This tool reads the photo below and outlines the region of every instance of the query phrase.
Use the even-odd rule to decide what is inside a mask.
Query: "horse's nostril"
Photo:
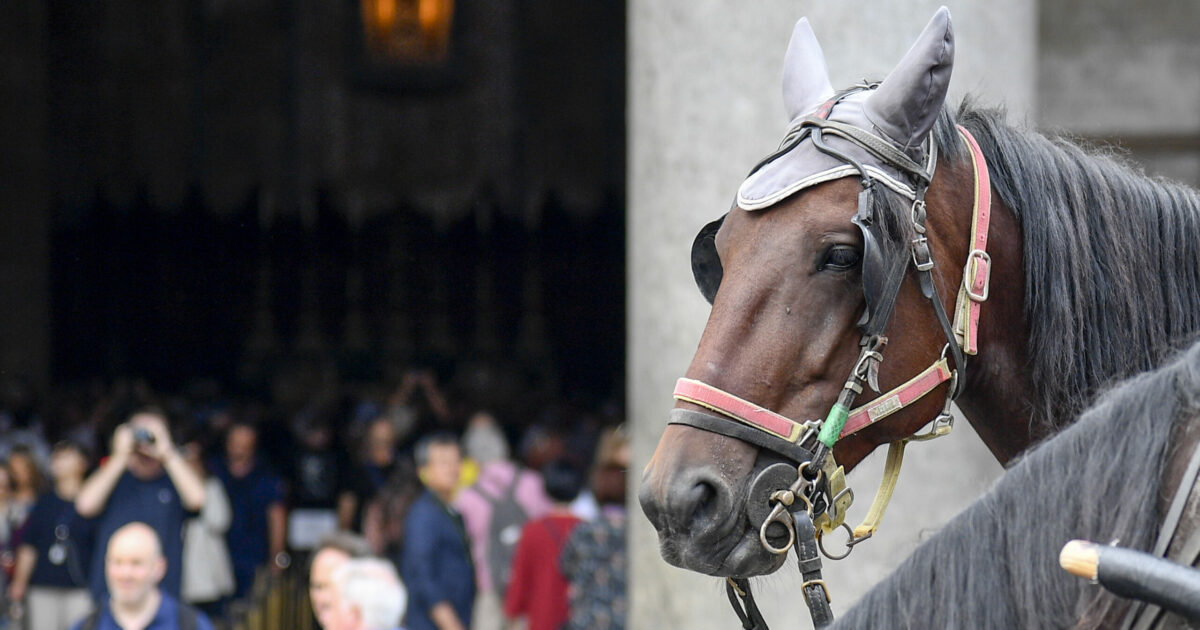
[[[670,517],[681,530],[690,532],[693,536],[710,534],[715,527],[729,518],[730,507],[727,493],[718,481],[705,475],[697,475],[690,479],[681,494],[682,499],[672,506]]]
[[[651,478],[644,481],[639,493],[639,499],[645,513],[660,533],[681,534],[692,537],[704,537],[718,535],[723,526],[729,522],[733,511],[731,492],[713,475],[707,471],[694,471],[659,483]]]
[[[717,492],[713,485],[709,482],[705,481],[700,481],[691,488],[688,503],[692,506],[691,515],[693,519],[698,519],[703,517],[706,513],[710,511]]]

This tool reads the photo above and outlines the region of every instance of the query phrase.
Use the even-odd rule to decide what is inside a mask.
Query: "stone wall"
[[[1200,44],[1195,35],[1195,25],[1200,23],[1200,4],[1183,0],[1156,0],[1137,2],[1071,0],[1039,3],[1041,52],[1039,62],[1037,121],[1043,127],[1098,143],[1113,144],[1152,173],[1200,186]]]

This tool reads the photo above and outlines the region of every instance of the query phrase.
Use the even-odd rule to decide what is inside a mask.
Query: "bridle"
[[[875,532],[896,484],[906,444],[949,434],[953,420],[948,408],[964,387],[967,355],[976,355],[980,306],[987,299],[991,262],[986,250],[990,217],[990,182],[987,166],[978,143],[963,126],[956,127],[971,156],[975,184],[970,248],[951,321],[939,297],[932,273],[934,264],[926,234],[925,196],[937,162],[936,145],[930,133],[921,147],[926,162],[922,165],[889,141],[856,126],[828,119],[834,106],[849,95],[878,86],[864,83],[842,92],[794,125],[778,150],[757,165],[751,174],[808,140],[816,149],[851,167],[861,180],[857,211],[851,221],[861,229],[864,244],[862,263],[866,307],[858,325],[862,333],[859,355],[837,399],[825,418],[796,421],[698,380],[679,378],[673,396],[714,413],[673,408],[669,423],[685,425],[737,439],[781,455],[795,465],[777,463],[766,467],[751,483],[747,510],[752,522],[760,522],[759,541],[770,553],[785,554],[795,546],[803,581],[802,589],[816,628],[832,622],[828,592],[820,573],[820,553],[839,560]],[[883,480],[864,522],[852,530],[843,521],[854,496],[831,452],[838,440],[860,431],[918,401],[947,381],[946,400],[928,432],[890,443]],[[929,300],[946,340],[938,360],[903,384],[856,408],[852,405],[865,384],[878,393],[878,370],[888,338],[882,335],[890,320],[900,288],[910,266],[915,270],[922,295]],[[883,231],[873,198],[878,182],[909,199],[912,236],[906,246],[895,244]],[[717,221],[701,230],[693,249],[694,272],[702,292],[711,301],[720,281],[720,264],[710,243],[721,222]],[[767,629],[745,578],[727,578],[729,600],[747,630]],[[829,144],[827,136],[847,141],[907,177],[908,182],[898,181]],[[840,527],[850,532],[845,552],[834,556],[825,551],[820,538]],[[771,541],[786,534],[787,542],[780,546]]]

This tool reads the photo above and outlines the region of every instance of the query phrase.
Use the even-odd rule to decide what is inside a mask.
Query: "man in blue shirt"
[[[205,498],[204,482],[184,460],[173,444],[167,427],[165,414],[158,410],[148,409],[136,413],[114,432],[111,456],[84,482],[75,500],[76,510],[84,518],[97,517],[90,586],[97,601],[106,600],[106,585],[103,571],[105,550],[110,537],[122,526],[135,521],[149,525],[156,533],[164,552],[167,566],[162,588],[169,594],[178,598],[181,580],[183,522],[187,512],[196,512],[203,506]]]
[[[287,566],[290,560],[285,551],[287,520],[284,484],[260,459],[258,448],[258,430],[254,425],[244,421],[238,421],[229,427],[225,442],[225,457],[213,463],[213,474],[223,483],[232,508],[232,521],[226,536],[236,582],[235,599],[244,597],[252,586],[257,569],[264,564],[277,573]]]
[[[157,535],[151,527],[136,521],[121,527],[113,534],[108,543],[104,569],[109,592],[108,600],[100,604],[99,610],[75,625],[72,630],[213,630],[211,623],[203,614],[183,604],[159,588],[159,584],[166,574],[167,564]]]
[[[475,594],[475,575],[461,516],[449,506],[458,484],[461,465],[461,457],[457,440],[451,434],[434,434],[419,441],[413,451],[425,490],[413,504],[407,516],[404,543],[400,565],[404,581],[409,591],[409,606],[406,624],[408,630],[464,630],[471,625],[471,611]]]

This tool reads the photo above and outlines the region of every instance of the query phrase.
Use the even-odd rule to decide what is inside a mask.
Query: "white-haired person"
[[[407,593],[392,562],[376,558],[354,558],[346,561],[333,572],[332,579],[335,595],[334,605],[328,608],[320,622],[325,630],[397,630],[406,608]]]

